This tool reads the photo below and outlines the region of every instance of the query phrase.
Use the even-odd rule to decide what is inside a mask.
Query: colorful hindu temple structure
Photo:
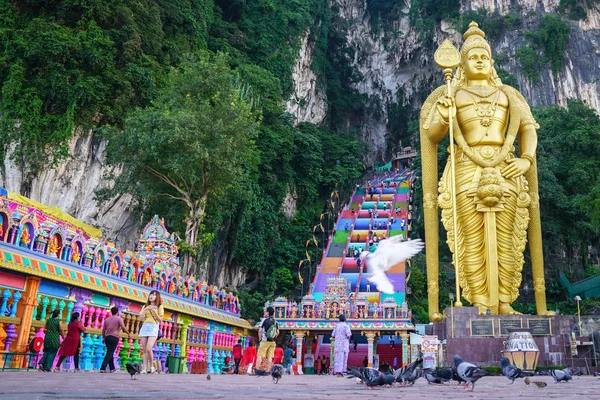
[[[175,236],[167,231],[162,220],[155,216],[146,226],[140,236],[136,251],[122,251],[101,237],[100,231],[75,219],[58,209],[49,207],[0,188],[0,356],[0,367],[19,368],[36,361],[17,354],[29,351],[29,343],[36,337],[44,337],[44,326],[52,311],[58,309],[64,322],[68,322],[72,312],[79,312],[86,331],[82,339],[81,368],[85,370],[98,369],[106,351],[101,335],[103,324],[112,306],[118,306],[132,337],[121,336],[115,359],[122,365],[130,361],[139,363],[142,357],[137,335],[141,324],[137,316],[147,299],[149,291],[155,289],[160,291],[165,309],[165,320],[159,325],[163,336],[154,347],[155,358],[161,361],[163,369],[167,369],[167,357],[183,357],[183,372],[190,369],[192,362],[203,362],[208,372],[220,372],[231,353],[232,346],[241,338],[244,343],[252,333],[252,326],[240,317],[239,299],[231,293],[181,275]]]
[[[366,354],[369,365],[374,365],[374,358],[391,364],[396,357],[399,366],[409,361],[409,332],[415,328],[411,321],[411,313],[405,301],[405,262],[393,266],[387,273],[394,287],[395,294],[380,293],[368,280],[368,265],[361,265],[358,254],[363,251],[376,251],[378,241],[391,236],[402,235],[406,238],[412,226],[412,209],[414,174],[408,169],[378,175],[362,186],[357,187],[350,201],[339,213],[334,232],[329,239],[308,294],[298,304],[281,297],[264,305],[274,307],[276,317],[283,331],[288,331],[295,339],[297,367],[301,368],[304,360],[303,354],[311,353],[314,360],[321,356],[330,357],[333,366],[334,342],[329,340],[329,336],[338,321],[338,315],[343,313],[355,337],[360,334],[362,343],[366,337]],[[362,364],[362,358],[365,354],[357,349],[356,355],[351,351],[348,363],[352,365]],[[399,347],[395,348],[395,340],[398,336]],[[365,343],[357,346],[365,350]]]

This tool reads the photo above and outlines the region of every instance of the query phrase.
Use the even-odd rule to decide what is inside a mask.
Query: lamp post
[[[581,336],[583,335],[582,330],[580,314],[580,301],[582,300],[580,296],[578,295],[573,299],[577,301],[578,314],[578,318],[579,334]]]
[[[453,312],[454,304],[453,302],[454,298],[454,294],[452,292],[448,294],[450,295],[449,296],[451,308],[451,337],[454,338],[454,317]]]

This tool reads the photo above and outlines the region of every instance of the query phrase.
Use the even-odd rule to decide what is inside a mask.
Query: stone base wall
[[[564,365],[573,367],[585,367],[585,360],[571,355],[570,333],[575,329],[573,316],[555,316],[515,315],[479,315],[476,308],[472,307],[453,308],[446,308],[443,320],[433,325],[433,334],[438,336],[440,341],[445,341],[443,348],[443,364],[448,365],[455,354],[459,355],[466,361],[472,362],[480,366],[499,366],[505,342],[508,338],[508,333],[501,331],[500,324],[520,324],[524,328],[528,327],[528,323],[533,324],[537,322],[549,323],[550,333],[546,335],[533,333],[535,341],[540,351],[538,366]],[[491,335],[486,329],[491,325],[492,329]],[[452,320],[454,320],[454,329],[452,329]],[[482,331],[477,331],[478,325]]]

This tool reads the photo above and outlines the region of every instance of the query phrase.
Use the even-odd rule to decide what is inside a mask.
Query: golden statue
[[[536,158],[537,133],[538,126],[525,99],[516,89],[501,83],[493,65],[491,50],[484,33],[473,21],[464,35],[464,41],[460,54],[450,42],[445,42],[436,53],[436,63],[444,69],[449,84],[438,88],[428,97],[421,110],[420,131],[422,159],[429,308],[429,316],[432,321],[440,321],[438,293],[438,204],[441,209],[441,220],[447,232],[447,242],[453,254],[457,275],[457,305],[461,306],[459,284],[463,291],[462,296],[483,314],[489,309],[492,314],[516,314],[510,304],[517,300],[524,260],[523,253],[529,236],[537,310],[540,315],[554,314],[547,311],[543,267]],[[454,134],[451,143],[455,143],[438,187],[437,162],[437,145],[450,130]],[[513,144],[518,137],[519,157],[515,157]],[[452,68],[458,67],[451,81]]]

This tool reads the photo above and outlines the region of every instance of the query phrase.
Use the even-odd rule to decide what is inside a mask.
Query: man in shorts
[[[262,369],[262,359],[266,357],[267,361],[266,368],[266,372],[270,371],[276,345],[275,339],[279,332],[277,323],[273,317],[274,315],[274,311],[273,307],[267,307],[267,317],[262,320],[259,326],[259,330],[258,334],[260,341],[257,357],[256,369]],[[274,324],[277,332],[273,335],[268,335],[269,329]]]

